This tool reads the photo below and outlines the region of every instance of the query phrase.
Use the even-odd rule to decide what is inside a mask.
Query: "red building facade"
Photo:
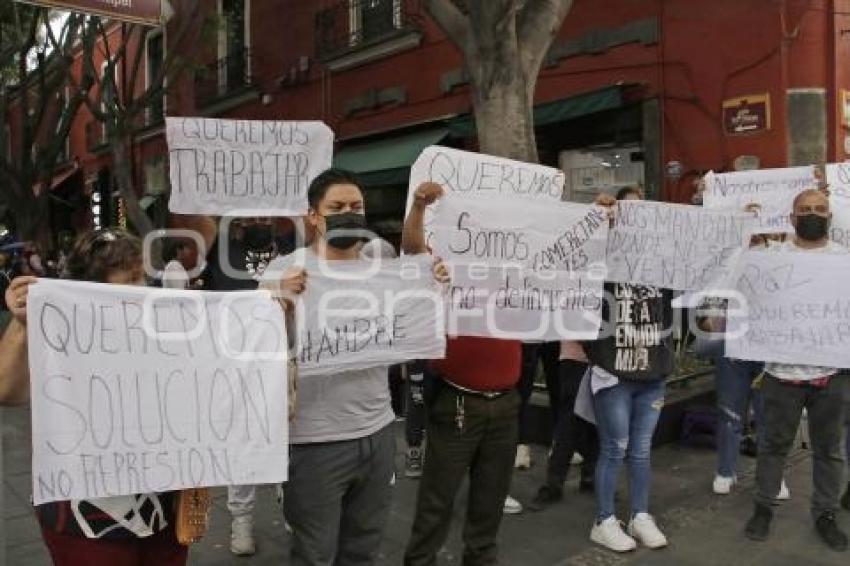
[[[597,191],[640,182],[652,198],[688,202],[694,177],[706,171],[751,167],[767,168],[846,159],[850,150],[850,0],[577,0],[552,47],[537,84],[535,119],[541,162],[566,170],[568,199],[587,200]],[[372,221],[398,227],[405,199],[407,169],[422,148],[435,142],[462,148],[475,148],[468,83],[460,54],[437,28],[417,0],[206,0],[205,9],[218,12],[222,25],[215,40],[192,48],[201,65],[172,84],[161,108],[154,108],[134,138],[133,167],[141,202],[163,219],[167,186],[167,154],[161,115],[204,116],[256,119],[322,119],[337,133],[337,163],[360,172],[367,186],[367,209]],[[69,157],[77,156],[88,184],[110,166],[110,156],[98,142],[90,117],[83,110],[71,135]],[[141,48],[150,67],[169,49],[169,30],[151,30]]]

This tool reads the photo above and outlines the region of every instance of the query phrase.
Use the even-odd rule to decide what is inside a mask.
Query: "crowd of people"
[[[585,342],[535,343],[466,336],[448,336],[444,360],[413,360],[400,371],[405,380],[406,435],[405,476],[419,479],[413,526],[403,560],[406,566],[433,565],[448,536],[457,492],[468,477],[469,490],[463,528],[463,565],[497,564],[497,538],[502,515],[523,510],[509,494],[514,469],[530,467],[528,402],[539,362],[543,362],[554,430],[544,481],[527,507],[538,512],[562,500],[570,466],[578,467],[580,491],[596,494],[596,515],[588,518],[590,540],[615,552],[664,547],[669,541],[651,514],[652,440],[665,400],[665,381],[674,368],[673,321],[673,292],[640,284],[606,282],[600,339]],[[290,426],[289,480],[282,486],[283,513],[293,541],[291,563],[298,566],[374,564],[390,510],[395,480],[396,437],[387,366],[299,379]],[[742,434],[755,408],[758,451],[754,513],[743,529],[749,539],[766,540],[778,501],[790,498],[782,474],[804,410],[807,414],[814,470],[811,508],[815,529],[829,549],[845,551],[848,543],[835,518],[841,506],[850,509],[850,491],[845,483],[850,445],[847,379],[838,368],[754,362],[726,358],[723,351],[724,303],[703,305],[700,327],[714,340],[705,350],[715,359],[718,409],[717,464],[712,490],[723,496],[736,486],[737,460]],[[392,246],[369,244],[362,187],[351,173],[332,169],[318,176],[309,186],[307,224],[315,234],[307,248],[295,249],[294,229],[265,219],[240,219],[227,234],[219,234],[212,218],[185,218],[183,225],[197,231],[209,252],[204,258],[192,240],[175,239],[164,247],[166,264],[158,283],[165,287],[225,291],[265,287],[280,297],[288,325],[292,319],[291,301],[310,286],[310,275],[296,259],[305,255],[315,261],[357,261],[370,255],[393,256]],[[43,537],[55,564],[131,564],[174,565],[187,563],[188,552],[175,536],[173,493],[144,493],[114,499],[49,503],[35,507]],[[63,261],[60,277],[111,284],[146,285],[140,239],[121,229],[101,229],[82,235]],[[41,274],[3,272],[8,282],[4,295],[11,318],[0,341],[0,401],[5,404],[26,403],[29,397],[26,319],[27,290]],[[791,220],[796,232],[783,240],[754,236],[752,245],[787,254],[847,252],[829,241],[830,203],[820,190],[805,190],[795,200]],[[239,555],[254,554],[253,517],[257,486],[228,486],[228,508],[232,516],[231,551]],[[407,254],[429,254],[424,232],[425,210],[444,195],[441,186],[426,182],[417,188],[402,230],[401,250]],[[624,463],[628,480],[628,515],[618,519],[614,497]],[[642,199],[639,189],[628,188],[613,196],[601,194],[595,203],[615,213],[616,199]],[[654,330],[629,341],[616,328],[637,321]],[[435,258],[432,276],[438,284],[448,282],[447,266]],[[111,512],[128,506],[144,510],[133,522]],[[580,413],[577,400],[585,392],[592,401]]]

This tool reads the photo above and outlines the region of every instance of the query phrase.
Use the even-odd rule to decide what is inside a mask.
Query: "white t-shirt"
[[[298,378],[294,420],[290,423],[290,443],[301,444],[350,440],[369,436],[390,424],[395,418],[391,405],[387,365],[361,370]],[[319,261],[311,248],[302,248],[290,254],[276,258],[268,265],[260,282],[260,288],[276,289],[283,271],[298,260]]]
[[[787,364],[768,362],[765,366],[765,371],[781,380],[796,381],[809,381],[819,378],[830,376],[838,372],[838,368],[820,366]],[[794,236],[790,236],[789,240],[777,245],[772,245],[767,249],[772,252],[787,253],[847,253],[847,249],[833,241],[829,241],[826,246],[815,248],[800,248],[793,242]]]

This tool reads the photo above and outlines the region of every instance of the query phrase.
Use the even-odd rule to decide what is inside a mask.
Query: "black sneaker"
[[[848,536],[840,530],[837,525],[835,513],[830,511],[822,514],[818,517],[815,523],[816,530],[824,542],[833,550],[842,552],[847,550],[848,542]]]
[[[745,533],[748,538],[755,541],[763,541],[767,539],[770,531],[770,526],[773,516],[773,512],[769,507],[760,504],[756,504],[754,513],[748,522],[745,529]]]
[[[550,505],[560,501],[563,499],[563,490],[549,485],[544,485],[539,490],[531,502],[527,506],[530,511],[542,511]]]
[[[847,490],[841,500],[841,506],[845,509],[849,511],[850,511],[850,482],[848,482]]]

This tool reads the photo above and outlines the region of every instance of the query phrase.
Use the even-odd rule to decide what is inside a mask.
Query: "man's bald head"
[[[794,199],[792,209],[794,215],[815,214],[819,214],[827,217],[830,213],[830,207],[829,198],[821,191],[817,189],[806,189],[798,194]]]

